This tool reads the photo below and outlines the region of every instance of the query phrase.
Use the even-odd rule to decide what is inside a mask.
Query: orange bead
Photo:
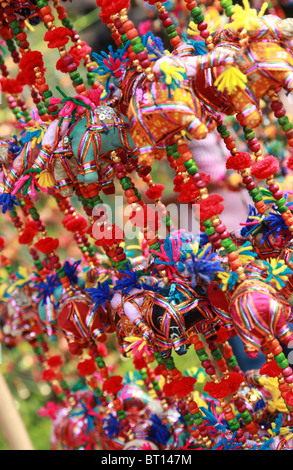
[[[242,266],[241,260],[237,259],[237,260],[232,261],[229,263],[232,270],[235,270]]]
[[[134,23],[130,20],[128,20],[124,22],[123,25],[123,30],[126,32],[131,30],[134,29]]]
[[[138,33],[136,29],[132,29],[128,31],[127,31],[126,35],[127,35],[128,40],[135,39],[137,36],[138,38]]]
[[[230,261],[234,261],[234,260],[238,259],[238,253],[236,252],[230,252],[232,253],[228,253],[228,258]]]

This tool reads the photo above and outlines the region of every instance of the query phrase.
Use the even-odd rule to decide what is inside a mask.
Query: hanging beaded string
[[[80,374],[86,381],[88,385],[101,402],[102,406],[107,408],[110,402],[111,402],[115,410],[120,423],[120,428],[123,430],[126,441],[130,441],[134,439],[134,437],[129,420],[123,408],[123,404],[118,394],[118,393],[123,386],[121,376],[111,376],[105,363],[104,358],[99,349],[99,345],[93,344],[92,345],[89,352],[91,357],[80,360],[77,366],[77,368]],[[99,379],[95,376],[95,372],[99,372],[102,380],[102,388],[101,388]]]
[[[77,69],[78,68],[74,61],[74,59],[71,55],[67,53],[65,45],[57,45],[60,57],[62,59],[64,67],[66,68],[70,78],[73,86],[78,95],[82,95],[86,96],[88,92],[82,78],[79,73]],[[46,0],[38,0],[37,5],[39,10],[39,14],[42,20],[49,32],[58,32],[58,28],[55,25],[55,19],[53,14],[51,8]],[[66,18],[62,19],[70,26],[71,26],[70,20]],[[51,108],[56,107],[56,106],[48,104]],[[46,99],[50,100],[51,96]],[[46,41],[46,34],[45,39]]]
[[[199,444],[208,447],[208,448],[212,446],[212,442],[201,411],[196,402],[189,392],[185,400],[181,396],[176,403],[182,415],[186,425],[192,437],[196,439]],[[165,379],[167,385],[180,380],[182,377],[182,373],[176,368],[173,357],[163,358],[159,361],[158,354],[156,358],[160,366],[160,372]],[[168,396],[168,392],[166,391],[166,395]],[[162,367],[164,364],[164,370]],[[196,428],[193,428],[195,424]],[[173,393],[172,395],[174,400]],[[166,387],[162,390],[166,389]]]
[[[21,54],[22,58],[26,53],[30,52],[30,49],[28,39],[26,33],[21,26],[14,11],[13,7],[8,6],[4,6],[3,11],[7,21],[11,25],[12,29],[15,39],[19,44]],[[41,96],[46,92],[48,93],[50,91],[47,83],[38,65],[34,69],[36,78],[35,83],[35,88],[37,88]],[[43,99],[36,103],[36,105],[38,112],[44,122],[49,120],[48,108],[45,103],[45,98],[43,95]],[[5,0],[2,3],[2,8],[5,1]]]
[[[227,252],[230,268],[238,274],[238,282],[243,281],[246,277],[236,246],[231,239],[224,223],[220,220],[219,216],[216,214],[202,221],[202,225],[207,236],[208,236],[209,240],[216,250],[223,247]],[[202,175],[198,172],[198,168],[194,160],[193,155],[185,141],[184,141],[180,135],[176,139],[177,147],[171,147],[173,150],[172,156],[176,159],[181,157],[184,162],[184,167],[189,176],[193,179],[195,185],[198,189],[200,194],[199,199],[203,201],[209,199],[208,191],[206,187],[206,183],[203,179]],[[172,151],[169,147],[168,154]]]
[[[208,25],[204,19],[204,16],[201,9],[198,5],[198,3],[194,0],[184,0],[187,8],[189,11],[195,24],[196,24],[199,31],[201,38],[206,41],[205,42],[208,52],[212,50],[214,46],[213,45],[213,39],[208,29]]]
[[[13,91],[9,92],[5,91],[5,82],[2,90],[7,100],[9,107],[15,116],[17,120],[24,119],[28,126],[33,126],[34,122],[31,118],[29,109],[28,109],[24,100],[20,97],[19,93]],[[19,55],[16,47],[14,43],[13,38],[12,31],[10,32],[6,26],[6,28],[2,25],[3,26],[2,31],[0,28],[0,36],[5,37],[12,36],[6,40],[6,44],[8,48],[11,52],[12,59],[17,65],[19,62]],[[3,78],[9,81],[10,75],[6,65],[4,57],[0,54],[0,68]],[[6,30],[5,35],[3,30],[6,29]],[[22,88],[22,86],[19,87]]]
[[[232,432],[236,432],[236,440],[241,443],[243,448],[246,448],[246,438],[243,429],[241,428],[237,418],[228,399],[231,392],[227,392],[227,396],[223,397],[221,396],[217,398],[224,414],[229,427]],[[197,334],[194,333],[190,336],[190,340],[194,347],[197,357],[198,357],[205,372],[212,380],[214,384],[220,384],[221,380],[218,376],[216,368],[212,363],[207,353],[204,345]],[[257,435],[257,428],[255,424],[252,424],[252,418],[243,400],[238,397],[237,393],[234,393],[235,402],[234,403],[249,431],[256,435]],[[213,358],[217,358],[218,363],[216,362],[219,367],[220,364],[221,371],[227,379],[229,377],[229,373],[226,367],[225,367],[221,352],[217,345],[210,341],[209,345]],[[243,378],[243,382],[245,382],[244,377]]]
[[[92,268],[99,266],[100,263],[96,255],[95,248],[91,244],[86,234],[84,233],[79,233],[78,227],[74,231],[73,237],[75,241],[80,249],[88,265]],[[56,199],[59,208],[61,212],[62,212],[66,215],[71,215],[73,221],[75,218],[78,222],[79,216],[76,210],[70,203],[70,198],[63,198],[62,200]]]
[[[283,349],[277,338],[271,335],[266,338],[266,346],[269,352],[263,351],[266,356],[268,361],[275,360],[280,370],[280,374],[278,376],[278,387],[287,407],[289,411],[290,421],[292,421],[293,417],[293,408],[292,404],[293,392],[293,371],[283,351]]]
[[[50,382],[53,390],[57,397],[68,407],[68,401],[73,407],[73,396],[72,398],[70,388],[61,371],[58,369],[58,376],[53,372],[50,357],[50,350],[44,334],[40,329],[35,319],[30,319],[25,322],[29,324],[29,330],[24,333],[23,337],[31,346],[43,370],[42,379]],[[2,255],[1,260],[2,264],[5,268],[12,282],[17,281],[17,277],[15,272],[15,268],[6,256]],[[18,230],[20,230],[21,221],[18,216],[13,216],[15,224]],[[31,297],[31,301],[34,305],[34,301]],[[59,360],[58,363],[61,365]]]
[[[265,213],[268,209],[263,199],[262,195],[256,185],[250,173],[250,167],[238,169],[242,177],[242,181],[249,193],[254,203],[254,205],[258,212],[261,214]],[[233,158],[237,155],[237,151],[236,144],[230,132],[227,128],[222,119],[220,115],[217,119],[217,130],[224,142],[227,149],[230,153]],[[260,145],[257,140],[253,131],[246,127],[243,128],[243,129],[251,151],[256,152],[260,152]],[[261,156],[260,154],[256,155],[255,153],[257,159]],[[239,120],[239,114],[238,117]]]
[[[143,44],[140,37],[138,32],[134,26],[134,23],[128,18],[126,9],[122,9],[118,14],[112,16],[111,19],[113,22],[116,29],[120,35],[120,38],[124,46],[129,39],[131,48],[129,52],[130,53],[129,57],[133,64],[136,65],[132,60],[138,60],[140,68],[138,71],[145,72],[146,76],[149,81],[153,81],[154,77],[152,71],[151,62],[148,56],[148,53]]]
[[[60,0],[53,0],[54,6],[58,14],[58,18],[61,22],[63,26],[71,31],[71,39],[75,46],[78,50],[82,49],[82,42],[79,35],[75,29],[71,21],[68,16],[67,12],[66,7],[60,5]],[[100,89],[102,92],[105,88],[95,79],[96,75],[93,71],[96,66],[92,61],[89,52],[83,58],[83,63],[87,71],[87,76],[86,74],[88,84],[90,85],[92,89]],[[89,48],[89,46],[86,47]]]
[[[182,43],[181,39],[177,32],[176,27],[172,19],[169,15],[169,14],[164,5],[161,4],[167,0],[164,0],[161,2],[154,0],[143,0],[146,2],[150,4],[155,6],[159,14],[159,19],[161,20],[162,24],[166,30],[167,35],[170,43],[172,47],[176,50]]]
[[[229,364],[233,366],[232,371],[243,374],[233,353],[232,348],[227,340],[223,342],[224,355],[222,352],[217,341],[206,339],[207,344],[209,349],[218,369],[223,375],[225,377],[229,377]],[[240,415],[243,420],[245,426],[254,439],[258,442],[260,441],[257,431],[258,431],[256,424],[254,423],[250,413],[244,401],[236,391],[232,395],[234,405],[235,405]],[[243,430],[238,428],[237,433],[237,437],[238,441],[245,442],[243,439]],[[228,358],[226,358],[225,354],[231,356]]]

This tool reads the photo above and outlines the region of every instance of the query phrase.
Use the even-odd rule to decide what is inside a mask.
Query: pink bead
[[[273,194],[274,198],[277,199],[277,200],[282,198],[283,196],[283,192],[280,190],[279,190],[274,193]]]
[[[202,22],[197,25],[199,31],[202,31],[207,29],[208,25],[205,21]]]
[[[250,145],[250,150],[254,153],[260,150],[261,148],[260,144],[256,144],[251,146]]]
[[[226,226],[222,223],[220,224],[215,227],[215,231],[220,234],[221,233],[225,231],[226,230]]]
[[[286,383],[291,383],[289,384],[293,383],[293,375],[289,375],[291,376],[284,377],[284,379]]]
[[[289,376],[292,374],[292,370],[291,367],[287,367],[282,370],[282,374],[284,377]]]
[[[286,113],[285,109],[281,109],[279,110],[274,112],[274,116],[277,118],[278,118],[282,117],[286,115]]]
[[[207,39],[208,38],[210,34],[208,30],[204,30],[200,32],[200,36],[204,39]]]

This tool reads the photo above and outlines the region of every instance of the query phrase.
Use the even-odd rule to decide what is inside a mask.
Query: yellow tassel
[[[254,9],[250,8],[248,0],[243,0],[243,4],[244,8],[239,5],[234,5],[233,7],[232,22],[227,24],[224,28],[232,28],[236,31],[241,28],[243,28],[251,32],[255,31],[259,26],[259,19],[264,13],[268,6],[266,2],[263,4],[261,9],[259,13]]]
[[[38,178],[38,183],[41,187],[46,188],[54,187],[54,180],[50,173],[46,170],[41,172]]]
[[[181,82],[183,80],[185,75],[185,70],[183,67],[179,67],[174,65],[170,65],[169,61],[165,61],[160,65],[160,69],[165,75],[165,83],[170,86],[173,80]]]
[[[215,84],[216,88],[221,92],[227,91],[228,94],[231,94],[238,90],[236,88],[244,89],[246,88],[247,78],[237,67],[230,66],[216,79]]]

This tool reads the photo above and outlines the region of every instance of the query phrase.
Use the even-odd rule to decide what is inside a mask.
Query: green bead
[[[229,238],[221,240],[221,243],[222,247],[227,248],[233,243],[231,239]]]
[[[169,33],[174,33],[172,32],[176,31],[176,29],[174,25],[174,24],[171,25],[166,28],[167,35],[168,34],[169,36]]]
[[[283,354],[285,353],[281,353],[275,356],[274,357],[274,358],[278,364],[286,359],[285,355]]]
[[[286,132],[292,129],[293,128],[293,124],[289,122],[288,123],[282,126],[283,131]]]
[[[175,31],[173,32],[168,34],[168,38],[171,39],[175,38],[174,37],[178,36],[178,35],[177,31]]]
[[[231,17],[233,15],[234,11],[234,5],[230,5],[232,6],[228,6],[225,10],[225,13],[227,17]]]
[[[288,123],[289,121],[287,116],[283,116],[279,118],[278,117],[278,121],[281,126],[282,126]]]
[[[203,423],[204,422],[202,417],[200,418],[194,419],[194,422],[196,425],[197,426]]]
[[[258,188],[254,188],[253,190],[249,191],[250,196],[253,197],[259,194],[259,192]]]
[[[120,38],[123,44],[126,44],[128,41],[127,35],[124,33],[125,34],[121,35],[121,38]],[[134,40],[130,40],[131,45],[135,44],[133,43],[135,42],[131,42]],[[139,39],[140,41],[140,38]]]
[[[288,209],[288,207],[284,206],[280,206],[279,208],[278,206],[278,211],[281,213],[283,213],[287,211]]]
[[[233,357],[227,359],[228,365],[233,368],[237,366],[238,364],[238,362],[235,356],[231,356]]]
[[[195,163],[193,159],[190,159],[186,161],[185,160],[184,165],[186,169],[194,167]]]
[[[229,253],[230,253],[237,250],[237,248],[233,242],[232,243],[229,247],[226,247],[226,251]]]
[[[281,198],[277,200],[276,199],[276,203],[278,207],[286,204],[286,199],[283,197]]]
[[[144,45],[140,42],[137,44],[133,45],[133,52],[137,54],[138,53],[143,51],[144,49]]]
[[[235,426],[239,427],[239,424],[236,417],[232,418],[234,419],[228,420],[227,421],[230,428],[232,427],[230,426]]]
[[[78,71],[76,70],[72,72],[69,74],[69,75],[72,80],[73,80],[79,77],[80,75]]]
[[[278,366],[282,369],[284,369],[288,367],[289,365],[289,363],[287,359],[284,359],[282,362],[278,363]]]
[[[240,413],[241,417],[244,419],[251,416],[250,415],[250,414],[248,410],[244,410],[246,411]]]
[[[14,20],[10,22],[9,25],[12,29],[18,27],[19,27],[19,22],[16,20]]]
[[[223,356],[222,355],[221,351],[218,348],[212,351],[211,352],[212,355],[215,361],[220,360],[221,360]]]
[[[191,175],[191,176],[197,173],[198,172],[198,168],[196,165],[188,169],[187,170],[189,175]]]
[[[213,227],[213,223],[212,223],[211,219],[206,219],[208,220],[203,221],[203,225],[208,228],[209,227]]]
[[[232,0],[221,0],[220,4],[223,9],[227,8],[227,7],[232,5]]]
[[[211,235],[215,234],[215,230],[214,227],[209,227],[211,228],[207,228],[205,229],[205,233],[207,236],[211,236]]]
[[[13,28],[13,33],[15,37],[19,34],[21,34],[23,31],[23,29],[19,26]]]
[[[200,16],[202,13],[202,12],[201,8],[197,7],[196,7],[194,8],[193,8],[190,12],[193,18]]]
[[[254,202],[258,202],[262,200],[263,199],[261,194],[259,194],[255,196],[254,195],[253,200]]]
[[[230,136],[231,135],[229,131],[227,130],[225,131],[220,133],[221,137],[224,139]]]
[[[223,124],[217,127],[217,131],[221,134],[223,132],[227,131],[227,127]]]
[[[172,144],[174,145],[167,146],[167,155],[173,155],[174,151],[175,153],[178,147],[178,145],[176,144]]]
[[[249,132],[251,133],[245,134],[245,138],[248,142],[249,141],[255,138],[255,136],[254,132]]]
[[[83,80],[80,76],[79,78],[77,78],[73,80],[73,84],[76,86],[83,84]]]

